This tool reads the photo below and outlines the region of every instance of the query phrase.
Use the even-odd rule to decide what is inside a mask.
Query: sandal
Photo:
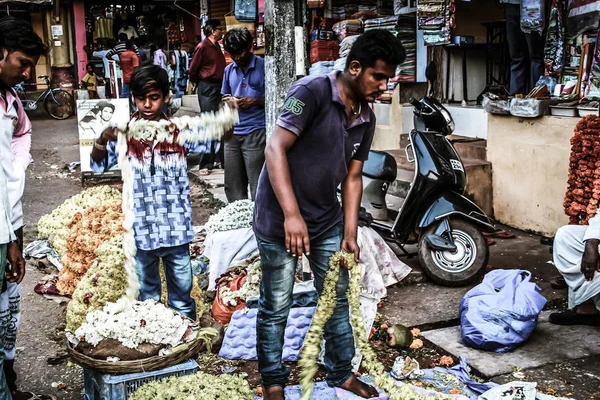
[[[205,168],[200,170],[199,169],[199,174],[203,176],[206,176],[210,174],[211,172],[211,170]]]
[[[555,289],[563,289],[568,287],[565,280],[563,276],[559,276],[551,280],[550,281],[551,287]]]
[[[516,236],[511,232],[510,232],[503,230],[497,230],[499,231],[491,232],[483,232],[483,235],[487,237],[492,237],[496,238],[507,239],[513,238]]]
[[[489,246],[494,245],[496,244],[495,240],[490,238],[486,238],[487,240],[487,245]]]
[[[554,313],[550,314],[549,319],[552,324],[561,325],[581,325],[596,326],[600,326],[600,314],[580,314],[573,310],[567,310],[567,311],[558,313]]]

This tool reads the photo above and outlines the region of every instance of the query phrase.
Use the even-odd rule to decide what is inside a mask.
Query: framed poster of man
[[[90,159],[94,141],[98,139],[104,130],[113,123],[125,123],[130,119],[129,110],[129,99],[102,99],[100,100],[77,100],[78,131],[79,137],[80,157],[82,177],[99,175],[92,172],[90,165]],[[114,171],[109,171],[103,175],[109,176],[116,175]],[[118,167],[114,168],[118,171]]]

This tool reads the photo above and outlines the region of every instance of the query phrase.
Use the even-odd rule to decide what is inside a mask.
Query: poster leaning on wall
[[[129,99],[103,99],[99,100],[77,100],[77,107],[78,128],[82,179],[88,177],[101,177],[120,176],[117,166],[103,174],[96,174],[92,172],[90,165],[90,159],[94,141],[98,139],[104,130],[112,123],[125,123],[130,119],[129,110]]]

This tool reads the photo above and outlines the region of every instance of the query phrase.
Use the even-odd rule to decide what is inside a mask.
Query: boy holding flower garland
[[[262,276],[257,324],[257,355],[266,400],[282,400],[289,373],[282,363],[282,350],[285,328],[292,301],[294,278],[298,258],[305,255],[308,259],[315,278],[315,286],[321,293],[330,256],[341,249],[360,257],[357,241],[358,216],[362,191],[362,166],[368,156],[375,128],[375,117],[368,104],[387,90],[388,79],[394,77],[396,68],[405,58],[405,52],[399,40],[390,31],[374,30],[361,35],[352,46],[344,72],[303,78],[294,84],[290,90],[273,133],[266,146],[266,165],[259,179],[255,206],[254,227],[261,259]],[[329,385],[343,388],[365,398],[376,397],[378,391],[354,377],[351,363],[355,348],[346,293],[349,281],[348,270],[342,270],[336,289],[337,298],[334,313],[324,327],[326,379]],[[337,199],[336,188],[342,184],[343,210]]]
[[[132,168],[134,185],[133,192],[135,217],[133,226],[137,250],[136,257],[136,266],[140,285],[139,300],[153,299],[160,302],[161,294],[161,282],[159,272],[159,260],[163,260],[167,284],[169,306],[189,318],[196,319],[196,305],[191,296],[192,282],[192,270],[189,249],[189,244],[193,238],[192,215],[189,180],[187,172],[186,156],[187,152],[202,152],[203,142],[181,145],[177,143],[149,142],[128,138],[128,157]],[[138,110],[131,118],[155,121],[168,118],[161,110],[168,99],[169,83],[167,72],[159,66],[152,64],[146,64],[137,68],[131,77],[130,88]],[[103,173],[117,164],[118,156],[116,149],[117,136],[113,128],[107,128],[95,143],[91,156],[91,169],[97,173]]]

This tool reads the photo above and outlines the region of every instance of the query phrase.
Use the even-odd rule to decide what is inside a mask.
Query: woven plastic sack
[[[539,315],[546,303],[546,299],[539,293],[541,289],[535,284],[530,282],[531,272],[520,270],[495,270],[490,272],[484,277],[483,282],[467,292],[461,301],[459,309],[462,339],[464,344],[470,347],[500,353],[511,351],[526,341],[535,329]]]

